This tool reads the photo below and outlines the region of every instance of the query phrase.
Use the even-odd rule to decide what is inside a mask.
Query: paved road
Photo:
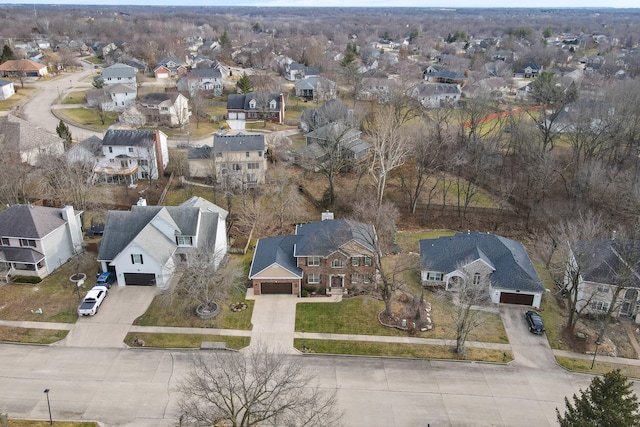
[[[300,358],[324,388],[338,390],[339,403],[337,409],[346,412],[343,421],[346,426],[388,427],[433,426],[555,426],[555,407],[563,405],[563,399],[589,384],[591,376],[567,372],[553,365],[544,370],[522,366],[508,366],[474,363],[351,357],[291,356]],[[201,352],[136,349],[100,349],[19,345],[0,345],[0,408],[16,418],[43,419],[48,418],[46,398],[42,390],[49,388],[53,420],[98,420],[105,426],[176,426],[179,415],[175,387],[188,369],[190,356]],[[636,394],[640,388],[635,384]]]

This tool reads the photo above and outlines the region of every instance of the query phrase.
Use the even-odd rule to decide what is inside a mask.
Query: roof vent
[[[145,198],[141,197],[140,197],[136,204],[138,206],[147,206],[147,202]]]
[[[334,218],[334,213],[332,212],[326,211],[322,213],[321,219],[322,221],[329,220],[333,220]]]

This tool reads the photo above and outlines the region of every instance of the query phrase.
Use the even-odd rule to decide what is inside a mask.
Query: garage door
[[[167,73],[158,73],[157,75],[157,79],[167,79],[169,78],[169,74]]]
[[[523,305],[533,305],[534,295],[521,294],[517,293],[508,293],[502,292],[500,298],[500,302],[503,303]]]
[[[240,112],[242,113],[238,113],[238,119],[241,120],[245,120],[246,118],[246,113]]]
[[[128,285],[151,286],[155,285],[155,274],[137,273],[124,273],[124,277],[127,286]]]
[[[292,283],[261,283],[261,294],[292,294]]]
[[[228,119],[232,120],[236,120],[237,118],[237,113],[235,112],[229,112]]]

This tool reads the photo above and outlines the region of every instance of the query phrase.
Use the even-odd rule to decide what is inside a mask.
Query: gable
[[[272,265],[257,273],[252,276],[252,279],[296,279],[301,277],[293,273],[282,266],[277,264],[272,264]]]

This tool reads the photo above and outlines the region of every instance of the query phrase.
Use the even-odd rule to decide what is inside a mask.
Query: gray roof
[[[249,106],[250,101],[256,98],[266,96],[264,97],[268,97],[269,101],[274,100],[276,101],[276,110],[280,110],[280,100],[281,94],[277,93],[269,93],[271,94],[261,93],[252,92],[247,94],[228,94],[227,109],[230,110],[252,110]]]
[[[264,135],[260,134],[254,134],[250,135],[239,133],[235,135],[214,135],[213,144],[213,148],[214,152],[252,151],[265,151],[265,146]]]
[[[172,104],[175,103],[176,99],[180,96],[180,92],[157,92],[153,93],[149,93],[139,97],[139,104],[146,104],[157,105],[167,100],[170,100]]]
[[[222,79],[222,74],[219,68],[196,68],[187,73],[185,77],[188,78],[200,79],[201,78],[213,78]]]
[[[62,209],[48,207],[20,204],[9,207],[0,213],[0,236],[5,237],[10,237],[34,239],[40,239],[67,223],[62,217]]]
[[[223,220],[228,216],[228,211],[201,197],[195,196],[180,204],[180,206],[187,207],[196,207],[200,208],[201,212],[212,212],[217,213],[221,216]]]
[[[465,76],[450,70],[444,70],[442,71],[432,72],[426,73],[426,76],[437,78],[455,80],[466,80]]]
[[[422,270],[449,273],[458,269],[460,263],[467,263],[481,259],[494,269],[491,275],[491,285],[495,288],[533,292],[543,292],[545,289],[523,245],[519,242],[498,235],[473,232],[475,233],[461,233],[451,236],[422,240],[419,243]]]
[[[13,83],[13,82],[2,79],[0,79],[0,87],[3,86],[9,85]]]
[[[459,86],[456,84],[434,83],[432,84],[421,84],[416,86],[414,90],[421,96],[430,96],[442,94],[445,95],[447,94],[460,95],[461,91]]]
[[[63,146],[63,140],[58,136],[45,130],[39,126],[12,115],[8,115],[0,119],[0,136],[4,136],[4,140],[0,140],[0,148],[3,142],[6,149],[16,152],[27,151],[36,147]]]
[[[254,255],[249,275],[250,279],[265,269],[275,264],[279,265],[298,277],[302,277],[302,270],[298,267],[293,251],[299,236],[291,235],[286,235],[259,239],[255,249]]]
[[[44,254],[43,254],[38,251],[28,247],[0,247],[0,261],[7,262],[12,262],[32,264],[36,264],[41,261],[45,258]]]
[[[296,228],[296,234],[299,238],[295,250],[294,256],[327,256],[334,252],[347,243],[353,241],[358,242],[370,251],[374,250],[371,240],[375,235],[375,231],[372,225],[357,222],[349,220],[337,219],[339,220],[328,220],[299,225]]]
[[[81,141],[76,144],[69,149],[68,155],[80,150],[85,150],[93,156],[98,157],[102,155],[102,140],[97,136],[94,135]]]
[[[623,287],[640,287],[640,279],[637,278],[640,271],[640,241],[623,239],[605,239],[601,240],[575,241],[570,243],[570,247],[578,265],[583,280],[596,283],[613,284],[624,282]],[[635,274],[629,274],[628,266],[632,268]]]
[[[199,147],[192,147],[188,149],[187,156],[187,160],[210,159],[211,155],[212,146],[204,145]]]
[[[132,78],[136,76],[137,70],[136,68],[129,66],[125,64],[118,63],[104,69],[101,74],[102,78],[119,78],[117,77],[126,78]]]
[[[111,261],[134,240],[143,246],[147,251],[161,259],[165,259],[168,252],[173,253],[177,247],[175,241],[170,240],[163,234],[148,224],[157,216],[173,226],[175,235],[186,235],[195,236],[197,231],[200,208],[195,206],[133,206],[131,211],[109,211],[105,225],[104,234],[99,248],[98,260],[105,261]],[[206,226],[209,233],[214,233],[213,238],[209,235],[203,240],[199,239],[199,243],[210,247],[215,241],[216,226],[207,225],[203,224],[211,220],[217,223],[218,213],[200,216],[202,226]]]
[[[105,134],[102,142],[103,146],[146,146],[151,143],[151,145],[155,143],[155,131],[151,130],[121,130],[109,129]]]
[[[136,93],[137,89],[135,87],[128,85],[119,83],[105,88],[106,91],[110,93]]]

